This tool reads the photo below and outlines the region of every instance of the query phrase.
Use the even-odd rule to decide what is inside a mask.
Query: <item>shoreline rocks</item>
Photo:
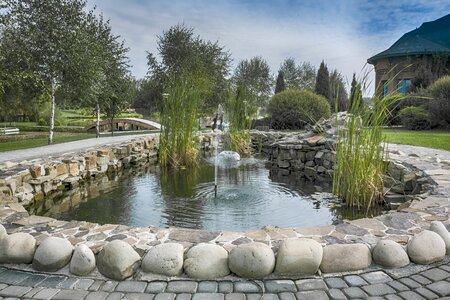
[[[98,255],[97,260],[97,266],[100,273],[109,278],[116,280],[123,280],[133,275],[138,267],[139,265],[140,257],[138,253],[127,243],[123,241],[119,240],[115,240],[105,245]]]
[[[41,271],[46,271],[50,272],[59,270],[70,262],[72,256],[73,248],[72,244],[68,240],[56,237],[48,237],[39,245],[34,255],[32,264],[34,269]]]
[[[275,266],[275,256],[271,248],[265,244],[257,242],[251,242],[253,243],[243,244],[238,246],[230,251],[228,264],[231,271],[239,276],[249,278],[257,279],[262,278],[272,273]]]
[[[429,230],[425,230],[414,236],[408,243],[407,246],[407,251],[408,255],[412,261],[418,264],[430,264],[441,260],[445,257],[446,251],[446,247],[445,243],[439,234]]]

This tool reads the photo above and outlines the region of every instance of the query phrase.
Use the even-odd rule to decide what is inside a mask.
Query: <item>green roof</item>
[[[383,51],[368,59],[368,63],[373,64],[378,60],[383,58],[422,54],[445,53],[450,53],[450,14],[431,22],[424,23],[418,28],[405,34],[390,47],[387,50]]]

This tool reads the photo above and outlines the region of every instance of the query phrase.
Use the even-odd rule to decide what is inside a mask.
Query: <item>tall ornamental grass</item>
[[[229,149],[244,155],[250,154],[251,150],[251,140],[250,133],[252,116],[256,115],[256,108],[252,100],[253,99],[245,87],[239,85],[235,93],[231,93],[225,106],[227,119],[230,123],[230,127],[226,137],[227,145]]]
[[[159,154],[160,165],[176,168],[191,166],[196,165],[197,159],[199,141],[198,128],[198,111],[201,99],[204,93],[207,81],[201,72],[184,72],[173,77],[168,84],[167,93],[164,98],[163,109],[161,117],[161,134]]]
[[[349,207],[360,209],[365,207],[368,213],[370,208],[383,201],[383,177],[386,172],[386,162],[387,158],[386,145],[386,139],[382,132],[382,126],[386,124],[392,109],[398,101],[405,96],[396,93],[381,97],[375,97],[374,101],[371,105],[362,103],[362,99],[361,90],[355,92],[346,116],[345,123],[338,125],[338,137],[336,145],[336,167],[333,178],[333,194],[343,199]],[[335,123],[338,124],[337,118]]]

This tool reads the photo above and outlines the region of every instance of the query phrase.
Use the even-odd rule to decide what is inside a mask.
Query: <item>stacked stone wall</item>
[[[158,137],[153,136],[117,145],[106,146],[96,149],[91,149],[76,155],[70,154],[55,158],[46,158],[38,159],[16,163],[6,163],[0,166],[0,203],[13,203],[18,202],[24,205],[29,205],[30,203],[40,201],[58,191],[75,189],[83,182],[100,175],[113,173],[123,169],[129,168],[138,164],[151,162],[156,164],[157,160]]]

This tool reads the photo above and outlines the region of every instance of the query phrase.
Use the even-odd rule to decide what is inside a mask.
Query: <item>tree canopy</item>
[[[0,59],[9,63],[2,66],[4,73],[2,86],[17,86],[21,92],[26,87],[24,80],[33,81],[33,91],[40,99],[45,98],[50,100],[51,106],[49,137],[49,143],[52,144],[56,99],[56,95],[60,96],[62,102],[82,106],[99,106],[100,98],[103,104],[115,94],[119,94],[123,88],[119,83],[129,76],[126,54],[128,50],[111,32],[109,21],[105,21],[102,16],[96,16],[93,11],[86,11],[86,1],[82,0],[6,0],[3,7],[1,22]],[[21,98],[29,102],[33,100],[32,94],[22,94]]]
[[[290,57],[285,59],[281,65],[279,70],[283,72],[285,83],[286,89],[290,89],[294,88],[308,90],[313,91],[315,86],[316,74],[315,68],[308,62],[304,62],[299,65],[296,64],[295,59]]]
[[[253,99],[247,99],[261,107],[267,102],[272,93],[273,80],[268,63],[260,55],[247,60],[241,60],[236,67],[232,80],[235,87],[245,86],[247,90],[247,96]]]
[[[151,94],[154,98],[148,100],[151,102],[162,101],[161,93],[167,88],[169,79],[185,73],[190,70],[198,75],[200,71],[208,82],[203,93],[204,100],[201,104],[205,110],[211,110],[217,107],[218,104],[226,102],[226,90],[227,82],[226,78],[229,74],[231,61],[229,52],[217,42],[213,42],[203,39],[194,33],[194,29],[186,26],[182,23],[169,28],[160,35],[157,42],[160,61],[156,59],[155,55],[151,53],[147,53],[147,58],[149,70],[148,74],[149,78],[156,81],[156,86]]]

